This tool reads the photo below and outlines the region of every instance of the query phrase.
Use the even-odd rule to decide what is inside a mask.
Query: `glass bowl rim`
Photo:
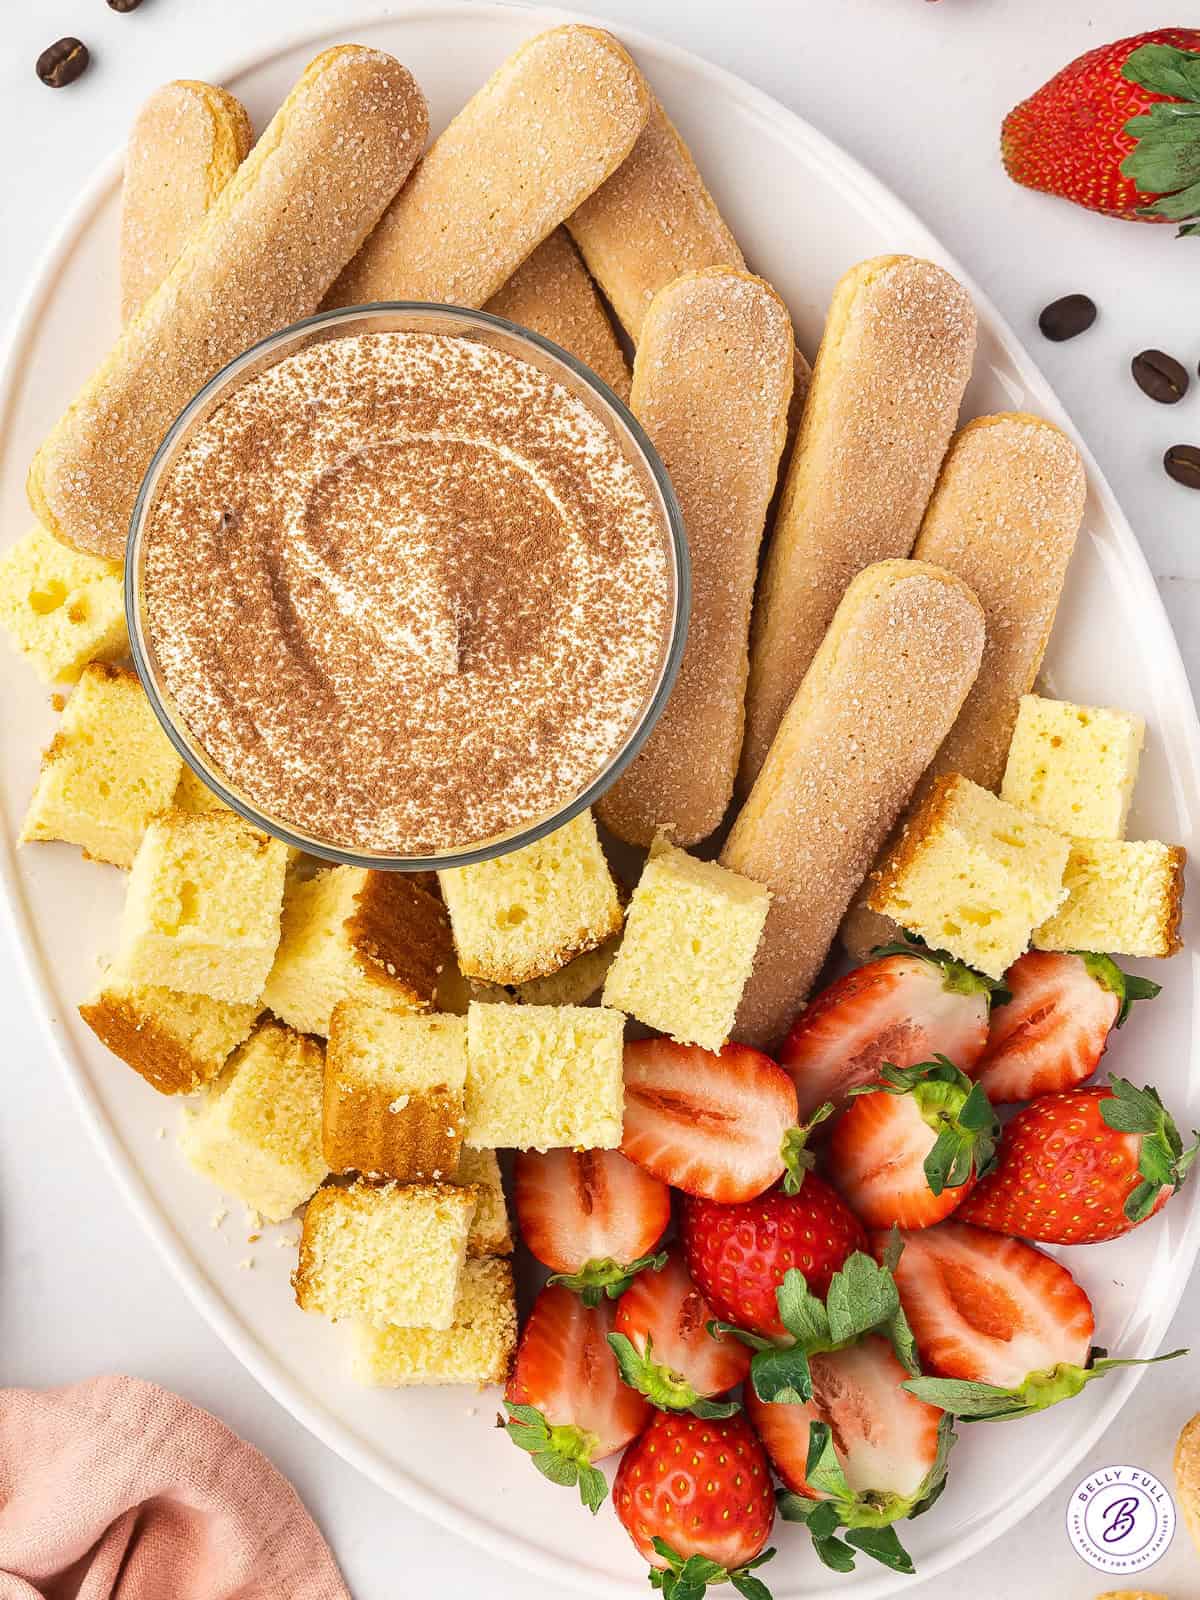
[[[534,330],[493,313],[435,302],[399,300],[372,302],[317,312],[262,338],[224,364],[183,407],[160,442],[142,478],[132,511],[124,559],[124,603],[132,660],[155,715],[182,760],[223,804],[260,830],[291,847],[334,864],[387,871],[426,872],[463,867],[496,858],[545,838],[594,804],[635,759],[660,716],[677,680],[687,639],[692,587],[691,563],[684,522],[675,491],[656,448],[634,414],[608,384],[574,355]],[[199,412],[251,362],[312,329],[352,322],[378,313],[437,318],[468,328],[499,330],[551,357],[589,390],[626,430],[650,475],[665,512],[674,590],[674,608],[670,636],[656,685],[637,724],[608,765],[576,797],[548,815],[477,845],[419,857],[384,851],[355,850],[306,835],[262,811],[231,790],[219,774],[207,766],[166,705],[142,627],[141,554],[150,495],[184,432]]]

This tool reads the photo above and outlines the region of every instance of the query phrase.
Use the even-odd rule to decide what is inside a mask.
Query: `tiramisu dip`
[[[674,603],[669,531],[650,487],[601,418],[562,384],[525,360],[489,345],[438,332],[357,333],[310,345],[246,381],[194,429],[159,489],[144,531],[143,616],[163,686],[191,737],[235,789],[265,815],[329,845],[407,856],[439,853],[481,844],[570,803],[606,768],[646,712],[669,647]]]

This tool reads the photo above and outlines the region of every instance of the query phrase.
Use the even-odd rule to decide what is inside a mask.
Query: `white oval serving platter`
[[[122,875],[57,844],[16,851],[12,843],[54,720],[45,689],[13,658],[4,663],[0,782],[5,821],[0,872],[14,949],[48,1042],[117,1181],[192,1300],[255,1377],[316,1436],[400,1499],[492,1552],[552,1581],[603,1596],[646,1594],[644,1568],[612,1515],[591,1519],[559,1489],[542,1480],[490,1424],[497,1397],[455,1390],[382,1393],[359,1390],[345,1379],[340,1331],[295,1309],[287,1283],[294,1251],[274,1248],[271,1229],[254,1248],[255,1271],[237,1269],[248,1252],[239,1207],[220,1228],[212,1226],[219,1195],[183,1167],[163,1129],[180,1115],[97,1045],[74,1011],[95,980],[97,956],[112,949]],[[773,281],[792,309],[802,347],[814,353],[833,283],[856,260],[892,249],[935,258],[971,283],[928,231],[876,180],[805,122],[731,75],[685,52],[627,30],[622,34],[685,136],[752,266]],[[1044,675],[1054,693],[1142,712],[1150,731],[1130,834],[1191,844],[1200,807],[1200,729],[1171,629],[1134,535],[1091,460],[1087,517]],[[28,525],[23,476],[36,445],[117,331],[117,229],[120,158],[115,154],[86,188],[39,266],[17,317],[0,396],[0,538],[9,543]],[[1089,1450],[1139,1381],[1135,1371],[1096,1384],[1080,1399],[1020,1425],[962,1430],[947,1491],[933,1512],[903,1531],[923,1577],[946,1570],[1019,1521]],[[523,39],[569,14],[454,0],[358,15],[238,64],[196,61],[240,94],[261,129],[309,58],[329,43],[347,39],[384,47],[408,63],[429,95],[436,131]],[[1144,1356],[1156,1352],[1192,1268],[1200,1236],[1200,1178],[1163,1215],[1121,1242],[1074,1250],[1069,1262],[1097,1303],[1099,1339],[1115,1353]],[[1194,1071],[1197,961],[1191,952],[1152,972],[1166,987],[1117,1040],[1105,1064],[1158,1085],[1182,1122],[1200,1123],[1200,1074]],[[1036,368],[988,301],[973,289],[980,316],[979,352],[963,415],[1025,408],[1070,426]],[[801,1530],[779,1526],[780,1553],[767,1574],[778,1600],[831,1592]],[[863,1560],[854,1576],[836,1579],[837,1592],[865,1600],[912,1585]]]

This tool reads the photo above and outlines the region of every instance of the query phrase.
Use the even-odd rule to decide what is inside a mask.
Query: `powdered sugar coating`
[[[163,678],[184,723],[218,769],[260,809],[328,843],[414,855],[466,847],[553,812],[583,791],[620,749],[654,691],[669,638],[671,581],[665,524],[642,479],[600,418],[552,377],[507,352],[451,334],[364,333],[313,344],[247,382],[196,430],[163,488],[146,532],[145,593],[149,629]]]

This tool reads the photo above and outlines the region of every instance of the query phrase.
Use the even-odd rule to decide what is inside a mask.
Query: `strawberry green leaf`
[[[807,1355],[799,1345],[774,1347],[757,1353],[751,1361],[750,1378],[756,1394],[764,1403],[803,1404],[811,1400],[813,1392],[811,1372]]]
[[[1124,1212],[1132,1223],[1141,1222],[1152,1213],[1162,1187],[1178,1189],[1185,1181],[1200,1146],[1200,1139],[1193,1130],[1195,1142],[1185,1150],[1175,1123],[1165,1109],[1156,1091],[1150,1086],[1139,1089],[1127,1080],[1110,1074],[1111,1097],[1101,1103],[1101,1118],[1107,1126],[1117,1131],[1141,1136],[1138,1171],[1144,1181],[1135,1186],[1125,1201]]]
[[[1012,997],[1002,983],[992,979],[961,962],[948,952],[929,947],[919,936],[906,931],[903,940],[887,943],[873,948],[870,953],[873,960],[893,955],[906,955],[920,958],[942,969],[943,985],[948,992],[967,995],[981,993],[987,994],[991,1005],[1001,1005]]]
[[[762,1580],[743,1569],[730,1574],[731,1586],[746,1600],[771,1600],[770,1590]]]
[[[591,1465],[591,1457],[598,1445],[597,1437],[574,1425],[551,1425],[537,1408],[505,1401],[510,1420],[505,1426],[511,1441],[530,1455],[534,1466],[551,1482],[566,1487],[577,1486],[584,1505],[595,1515],[606,1496],[607,1485],[603,1475]]]
[[[842,1267],[832,1278],[826,1300],[829,1334],[835,1345],[844,1345],[889,1321],[900,1306],[899,1295],[890,1271],[864,1252],[857,1251],[848,1257]]]
[[[625,1334],[615,1332],[607,1334],[607,1341],[613,1351],[621,1378],[630,1387],[643,1395],[660,1409],[668,1411],[688,1411],[697,1416],[711,1419],[731,1416],[740,1409],[736,1402],[714,1402],[700,1395],[684,1376],[670,1368],[653,1360],[652,1340],[647,1333],[644,1351],[640,1351]]]
[[[708,1334],[715,1339],[733,1338],[755,1351],[771,1350],[776,1348],[775,1342],[771,1339],[743,1329],[734,1324],[717,1319],[711,1319],[705,1324]]]
[[[1135,147],[1121,164],[1122,173],[1133,180],[1144,192],[1159,194],[1178,191],[1200,181],[1200,133],[1194,123],[1175,121],[1164,126],[1161,122],[1142,134]]]
[[[1051,1369],[1029,1373],[1020,1385],[1005,1387],[965,1380],[918,1377],[907,1380],[902,1387],[917,1397],[965,1421],[982,1420],[1006,1420],[1030,1415],[1078,1395],[1088,1383],[1118,1368],[1154,1364],[1186,1355],[1186,1350],[1177,1350],[1153,1358],[1143,1359],[1102,1358],[1093,1360],[1087,1368],[1062,1362]]]
[[[828,1348],[831,1335],[830,1323],[825,1304],[812,1293],[803,1274],[795,1268],[790,1268],[775,1292],[780,1319],[798,1344],[807,1351]]]
[[[1200,54],[1163,44],[1146,44],[1131,52],[1122,69],[1123,77],[1153,92],[1189,101],[1200,101]]]
[[[1124,972],[1108,955],[1080,950],[1072,952],[1082,959],[1090,976],[1105,989],[1117,996],[1120,1003],[1115,1025],[1120,1028],[1127,1019],[1132,1006],[1136,1001],[1152,999],[1161,992],[1161,986],[1153,981]],[[1200,104],[1194,109],[1200,115]]]
[[[611,1258],[599,1258],[588,1261],[578,1272],[553,1274],[547,1281],[553,1284],[560,1284],[578,1293],[586,1306],[595,1307],[603,1297],[616,1300],[627,1289],[635,1276],[643,1270],[661,1271],[669,1259],[666,1252],[644,1255],[627,1264],[622,1264]]]
[[[1200,222],[1189,223],[1179,228],[1176,237],[1200,236]]]
[[[1162,196],[1149,206],[1139,209],[1140,214],[1150,216],[1161,216],[1173,221],[1184,221],[1200,213],[1200,181],[1177,193]]]
[[[828,1424],[813,1419],[810,1423],[810,1434],[805,1476],[807,1484],[828,1500],[841,1501],[851,1497],[851,1492],[832,1442],[832,1433]]]
[[[915,1569],[912,1559],[901,1544],[893,1525],[880,1528],[859,1528],[848,1531],[844,1536],[847,1543],[895,1572],[910,1575],[914,1573]]]
[[[945,1189],[962,1187],[974,1176],[980,1176],[992,1165],[1001,1127],[981,1084],[974,1082],[941,1053],[932,1060],[904,1068],[884,1062],[877,1081],[849,1090],[851,1098],[880,1093],[911,1097],[925,1120],[937,1137],[922,1166],[931,1194],[940,1195]]]
[[[773,1547],[762,1552],[754,1559],[735,1569],[728,1569],[712,1559],[696,1554],[685,1559],[663,1539],[654,1536],[651,1542],[656,1552],[667,1564],[665,1569],[651,1568],[649,1575],[651,1587],[659,1591],[669,1600],[702,1600],[708,1586],[729,1582],[744,1600],[771,1600],[770,1591],[762,1581],[752,1576],[753,1570],[771,1559],[776,1553]]]
[[[815,1164],[815,1155],[808,1147],[808,1141],[811,1131],[835,1113],[835,1106],[830,1102],[825,1102],[815,1110],[807,1122],[787,1130],[783,1138],[780,1153],[785,1169],[784,1188],[786,1193],[795,1194],[799,1192],[806,1174]]]

